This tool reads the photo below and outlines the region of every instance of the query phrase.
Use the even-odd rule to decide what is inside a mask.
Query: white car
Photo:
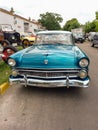
[[[88,36],[88,40],[91,42],[93,38],[93,36],[97,33],[95,32],[90,32]]]
[[[91,47],[94,47],[94,45],[98,45],[98,33],[96,33],[93,37],[91,44]]]

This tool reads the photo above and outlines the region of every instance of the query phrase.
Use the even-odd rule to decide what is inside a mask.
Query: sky
[[[14,8],[15,14],[17,14],[23,17],[27,18],[31,17],[31,19],[39,20],[38,19],[40,18],[40,14],[42,14],[48,12],[60,14],[63,19],[62,26],[69,20],[73,18],[77,18],[79,22],[79,23],[84,24],[89,21],[91,21],[95,19],[95,12],[98,11],[98,3],[96,3],[96,0],[0,0],[0,8],[1,8],[5,9],[9,11],[11,8],[12,7]]]

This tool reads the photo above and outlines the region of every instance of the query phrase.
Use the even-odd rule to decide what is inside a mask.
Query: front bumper
[[[68,77],[65,79],[60,79],[50,80],[46,79],[48,80],[44,79],[46,80],[41,79],[37,79],[22,77],[14,77],[10,76],[9,80],[11,85],[13,85],[15,83],[19,83],[24,85],[27,86],[27,85],[31,86],[40,87],[69,87],[67,88],[72,87],[84,87],[84,88],[89,86],[89,85],[90,80],[88,76],[85,80],[75,79],[69,79],[69,77]]]

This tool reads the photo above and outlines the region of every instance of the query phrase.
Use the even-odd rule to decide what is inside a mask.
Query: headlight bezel
[[[87,78],[88,74],[88,72],[84,69],[82,70],[80,70],[78,75],[79,77],[79,78],[83,79]]]
[[[12,69],[12,76],[17,77],[18,73],[18,71],[14,69]]]
[[[78,63],[80,64],[78,65],[82,68],[85,68],[89,66],[89,59],[87,58],[81,58]]]
[[[13,58],[9,58],[7,61],[8,65],[12,67],[16,66],[16,62]]]
[[[15,40],[15,36],[13,34],[11,37],[12,40]]]

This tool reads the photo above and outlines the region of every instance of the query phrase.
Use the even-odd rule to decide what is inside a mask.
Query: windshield
[[[68,33],[64,34],[66,33],[58,33],[56,34],[38,34],[36,38],[36,42],[34,43],[41,44],[54,44],[59,43],[69,45],[67,44],[71,45],[74,44],[72,42],[72,38],[71,34],[66,34]]]
[[[12,27],[10,27],[12,26],[7,24],[3,24],[1,25],[2,31],[13,31]]]

